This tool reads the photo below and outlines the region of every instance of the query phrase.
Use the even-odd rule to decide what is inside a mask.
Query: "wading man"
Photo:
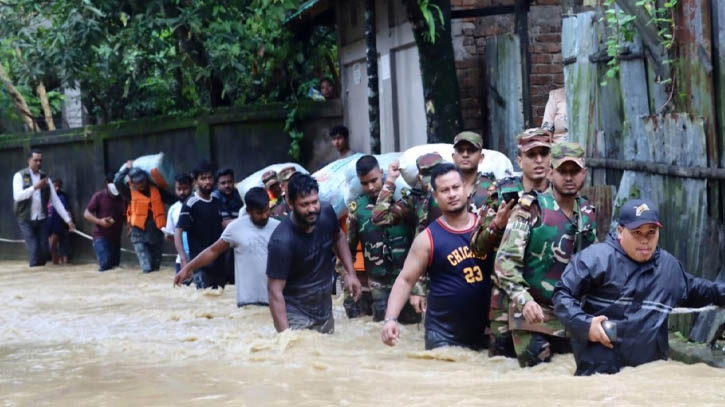
[[[695,277],[685,272],[681,263],[672,255],[657,246],[662,228],[656,205],[648,200],[630,200],[621,207],[617,228],[611,232],[603,243],[593,245],[575,256],[565,270],[560,281],[556,286],[553,298],[556,314],[571,334],[571,343],[577,365],[576,375],[588,375],[598,373],[616,373],[624,366],[635,366],[657,360],[667,359],[668,345],[668,315],[676,306],[700,307],[713,303],[721,306],[725,305],[725,285]]]
[[[490,274],[485,271],[483,260],[474,256],[469,247],[470,238],[476,224],[476,215],[467,211],[467,195],[464,188],[462,174],[451,164],[446,163],[438,165],[433,171],[430,183],[443,215],[415,238],[402,270],[395,281],[389,299],[382,332],[382,341],[389,346],[395,345],[400,334],[397,320],[413,286],[425,272],[429,275],[430,287],[425,324],[425,349],[431,349],[444,346],[460,346],[478,350],[487,346],[485,332],[491,285]]]
[[[292,213],[283,219],[272,235],[269,242],[267,267],[269,304],[275,328],[279,333],[287,329],[313,329],[323,333],[331,333],[335,330],[332,312],[332,292],[334,268],[333,255],[337,254],[344,266],[346,287],[356,301],[360,295],[360,283],[354,270],[349,247],[336,215],[330,204],[319,200],[318,195],[319,188],[317,183],[310,175],[296,174],[289,181],[287,189],[287,197]]]
[[[394,202],[395,182],[400,175],[399,161],[395,161],[389,165],[387,177],[372,212],[372,221],[376,226],[383,227],[402,225],[406,225],[414,230],[414,238],[429,225],[441,216],[441,210],[433,195],[430,185],[431,173],[434,168],[443,162],[442,157],[437,153],[430,153],[419,156],[416,160],[416,166],[418,170],[417,183],[410,191],[402,190],[402,198]],[[413,288],[410,299],[410,303],[419,314],[425,311],[425,297],[427,293],[427,284],[424,276]]]
[[[287,217],[290,211],[290,207],[286,199],[288,183],[292,176],[297,172],[294,166],[282,168],[279,173],[279,179],[281,194],[277,200],[276,204],[271,208],[271,216],[277,220],[281,220],[286,217]]]
[[[113,174],[109,174],[106,178],[106,187],[98,191],[93,195],[84,212],[84,218],[95,225],[93,232],[93,247],[96,254],[100,273],[118,266],[120,262],[121,236],[126,205],[113,182]]]
[[[587,177],[583,149],[578,143],[558,143],[552,147],[551,156],[553,171],[549,174],[552,188],[544,193],[528,192],[520,198],[507,224],[495,261],[496,284],[509,303],[508,321],[509,333],[497,332],[497,341],[508,335],[512,337],[514,352],[521,367],[531,366],[550,361],[552,352],[568,352],[569,346],[564,327],[553,314],[552,293],[572,255],[596,241],[596,227],[593,208],[584,198],[577,196]],[[505,349],[509,346],[497,342],[497,347]]]
[[[187,199],[182,206],[176,227],[174,240],[177,252],[181,258],[182,270],[189,261],[183,248],[182,234],[186,231],[189,247],[189,253],[192,258],[196,257],[205,249],[218,240],[222,232],[222,206],[220,201],[212,195],[214,184],[214,171],[208,162],[202,161],[193,171],[193,175],[197,189],[196,193]],[[197,289],[225,287],[227,280],[224,269],[224,259],[220,258],[208,265],[195,270],[193,274],[193,281]]]
[[[518,151],[517,162],[522,171],[522,175],[509,177],[494,182],[489,188],[489,194],[485,205],[480,212],[480,223],[472,237],[471,248],[476,255],[483,258],[494,259],[513,207],[524,192],[531,191],[543,192],[549,187],[548,174],[551,169],[550,162],[551,134],[545,130],[537,129],[528,129],[517,136]],[[490,319],[490,325],[491,334],[489,350],[489,356],[503,355],[515,357],[508,326],[508,298],[494,285],[491,296]]]
[[[211,194],[218,199],[221,205],[222,225],[225,227],[239,217],[239,213],[244,204],[235,184],[234,171],[230,168],[224,168],[217,171],[216,176],[216,188]],[[224,256],[224,271],[228,284],[235,284],[234,257],[232,252],[227,252]]]
[[[139,168],[132,168],[132,161],[128,161],[124,167],[116,174],[114,181],[115,186],[126,201],[130,203],[127,210],[127,219],[131,234],[131,240],[143,273],[147,273],[159,270],[162,254],[163,234],[162,230],[166,224],[166,213],[164,207],[164,201],[174,202],[174,198],[169,196],[162,190],[149,182],[149,176],[145,171]],[[128,174],[129,184],[125,183],[125,178]]]
[[[413,227],[405,223],[389,226],[377,226],[372,221],[372,214],[379,194],[383,185],[383,174],[375,157],[371,155],[365,155],[356,162],[356,172],[364,193],[348,205],[347,230],[347,239],[352,253],[357,249],[358,243],[362,246],[365,269],[365,274],[370,290],[373,320],[381,322],[384,318],[391,288],[403,265],[412,241]],[[420,317],[410,305],[406,303],[399,318],[401,323],[408,324],[420,322]],[[354,303],[351,298],[346,297],[346,312]],[[349,317],[352,312],[348,311]]]
[[[241,307],[249,304],[268,305],[267,279],[265,272],[267,262],[268,242],[279,221],[270,218],[269,199],[265,190],[259,187],[253,187],[244,195],[245,210],[239,218],[227,225],[221,236],[216,242],[190,261],[174,279],[174,285],[178,286],[190,276],[194,270],[203,268],[211,264],[232,247],[234,256],[237,306]]]
[[[191,195],[193,187],[193,180],[191,176],[187,174],[179,174],[175,176],[175,184],[174,182],[175,193],[178,200],[168,208],[167,222],[164,231],[166,234],[168,239],[173,242],[175,233],[176,225],[178,221],[182,206],[186,202],[187,198]],[[189,255],[188,242],[188,238],[186,232],[182,232],[182,243],[183,249],[187,256]],[[181,269],[181,257],[178,253],[175,262],[175,272],[178,273]]]
[[[13,210],[27,249],[30,267],[41,266],[45,264],[49,255],[48,236],[48,204],[51,203],[57,212],[66,223],[71,231],[75,231],[75,226],[65,207],[58,197],[50,179],[41,169],[42,165],[42,153],[38,150],[31,150],[27,157],[28,167],[15,173],[13,180]]]

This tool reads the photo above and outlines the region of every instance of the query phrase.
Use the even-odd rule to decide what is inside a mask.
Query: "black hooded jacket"
[[[643,263],[638,263],[630,259],[622,249],[616,236],[616,231],[612,231],[603,243],[592,245],[572,258],[555,288],[553,299],[556,315],[571,333],[572,347],[577,365],[576,375],[588,375],[596,373],[616,373],[624,366],[634,366],[661,359],[667,359],[668,349],[667,317],[674,307],[681,306],[699,307],[714,303],[720,305],[725,305],[725,285],[695,277],[685,272],[682,265],[673,255],[658,247],[652,259]],[[616,324],[617,336],[613,349],[609,349],[598,343],[589,342],[588,335],[592,317],[605,315]]]

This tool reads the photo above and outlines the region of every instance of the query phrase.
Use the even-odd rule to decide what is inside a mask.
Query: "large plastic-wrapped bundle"
[[[356,164],[358,159],[364,155],[359,153],[334,161],[316,172],[312,175],[318,182],[320,190],[319,194],[321,199],[330,203],[338,216],[341,217],[347,212],[347,204],[358,197],[363,193],[356,171]],[[388,167],[393,161],[398,160],[401,154],[396,152],[373,156],[378,160],[379,167],[386,173]],[[402,196],[400,192],[403,188],[409,188],[409,185],[400,176],[396,181],[396,189],[395,198],[398,199]]]
[[[414,185],[417,181],[418,170],[416,164],[416,159],[422,155],[436,152],[440,154],[444,161],[452,163],[452,155],[454,151],[452,144],[444,144],[428,144],[416,146],[410,148],[401,154],[400,159],[400,169],[402,178],[410,185]],[[484,159],[479,166],[479,172],[490,172],[494,174],[497,179],[507,177],[513,175],[513,166],[510,160],[503,154],[498,151],[483,149]]]
[[[346,205],[357,198],[363,193],[361,185],[357,176],[355,161],[346,167],[346,177],[348,184],[344,196],[345,203]],[[397,152],[392,152],[374,156],[377,160],[380,167],[383,170],[384,176],[387,176],[387,170],[390,164],[395,161],[400,159],[401,153]],[[410,187],[401,176],[396,179],[396,186],[395,199],[399,199],[401,196],[401,189]]]
[[[341,217],[346,211],[346,204],[345,199],[348,186],[347,171],[348,166],[352,166],[354,172],[354,167],[357,160],[364,155],[358,153],[334,161],[328,164],[311,175],[317,180],[319,187],[319,198],[330,203],[338,216]]]
[[[174,185],[175,171],[173,165],[166,157],[164,153],[161,152],[157,154],[142,156],[135,159],[132,163],[132,168],[139,168],[147,172],[151,178],[151,181],[160,188],[173,192]],[[125,167],[125,163],[120,168],[122,169]]]
[[[273,170],[278,173],[283,169],[287,167],[293,166],[297,171],[306,174],[310,174],[305,168],[298,164],[294,163],[280,163],[268,166],[255,172],[236,184],[236,187],[243,199],[248,190],[254,187],[264,187],[262,180],[262,176],[266,171]]]

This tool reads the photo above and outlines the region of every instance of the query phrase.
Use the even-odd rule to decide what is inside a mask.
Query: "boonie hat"
[[[477,133],[470,131],[464,131],[459,133],[455,136],[453,145],[454,149],[460,142],[468,142],[472,144],[475,148],[479,149],[483,149],[483,144],[482,137]]]
[[[270,170],[263,173],[262,177],[262,181],[265,187],[269,187],[277,183],[278,183],[277,175],[276,171],[272,170]]]
[[[536,147],[544,147],[551,148],[552,142],[552,136],[551,132],[540,128],[532,128],[526,130],[518,135],[517,138],[518,149],[524,153]]]
[[[644,199],[631,199],[624,203],[620,210],[618,223],[628,229],[635,229],[645,224],[653,224],[661,228],[663,227],[660,221],[657,207],[652,201]]]
[[[585,161],[584,157],[585,153],[583,148],[579,143],[573,142],[561,142],[559,143],[555,143],[551,148],[551,160],[552,166],[555,170],[564,163],[568,161],[572,161],[582,168],[585,168]]]
[[[290,166],[282,169],[279,173],[279,180],[283,182],[289,181],[289,180],[296,171],[296,167]]]
[[[437,165],[443,162],[442,156],[436,152],[420,155],[416,160],[416,165],[419,171],[424,183],[429,183],[430,181],[431,170]]]

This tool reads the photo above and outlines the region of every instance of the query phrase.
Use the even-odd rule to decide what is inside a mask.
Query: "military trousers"
[[[509,297],[498,288],[493,288],[490,312],[491,330],[489,356],[497,356],[516,357],[521,367],[531,367],[543,362],[549,362],[554,353],[570,353],[571,351],[567,334],[559,320],[555,317],[551,308],[542,304],[542,310],[545,316],[545,322],[536,324],[528,324],[514,305],[510,303]]]

